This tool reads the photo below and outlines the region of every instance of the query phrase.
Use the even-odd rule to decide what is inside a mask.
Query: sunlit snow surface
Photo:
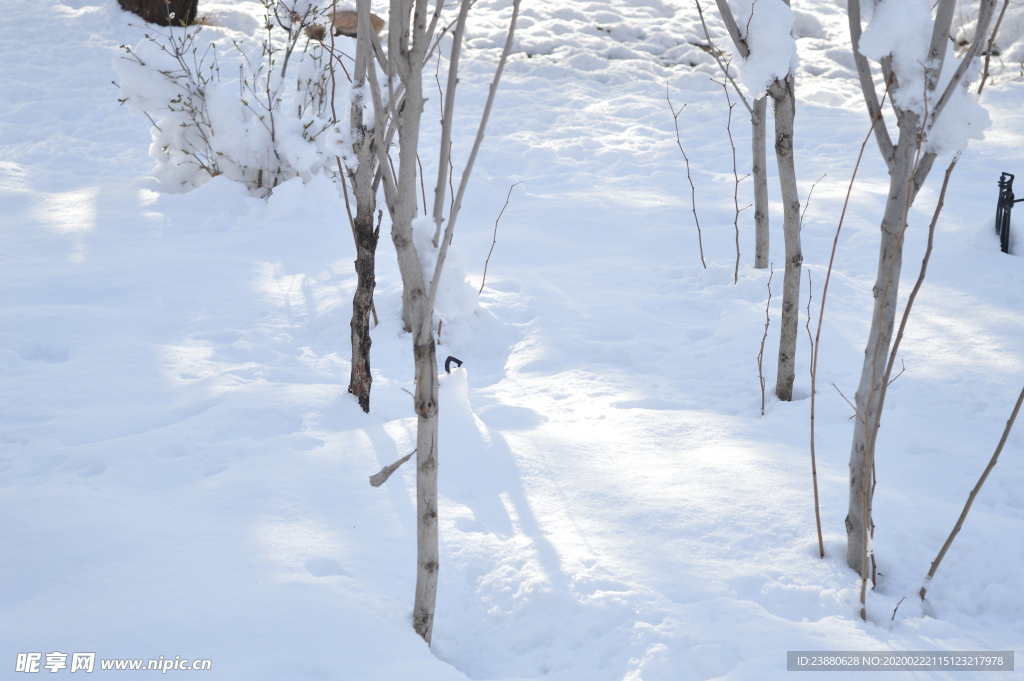
[[[844,561],[851,411],[836,388],[853,398],[866,338],[887,174],[870,140],[839,243],[822,336],[817,421],[818,470],[827,557],[817,558],[808,446],[809,390],[805,276],[794,403],[769,400],[762,418],[756,360],[764,328],[768,272],[752,270],[752,210],[742,212],[740,281],[734,285],[733,183],[724,99],[693,8],[683,1],[524,2],[517,52],[509,63],[454,242],[477,289],[499,211],[513,182],[478,311],[443,326],[438,354],[465,361],[441,386],[441,580],[432,651],[410,629],[415,553],[413,469],[406,465],[381,489],[366,478],[414,448],[411,342],[400,330],[400,284],[392,244],[383,234],[379,251],[372,414],[364,415],[347,392],[354,250],[342,200],[328,179],[291,180],[266,201],[221,178],[187,194],[170,194],[148,175],[149,124],[118,104],[111,60],[145,33],[113,0],[9,1],[0,22],[0,536],[0,669],[12,676],[17,652],[96,652],[98,658],[208,658],[208,679],[555,679],[565,681],[783,678],[787,650],[1022,650],[1024,643],[1024,430],[1013,435],[929,591],[930,617],[914,594],[989,457],[1024,379],[1024,271],[1020,257],[1002,255],[990,230],[1000,171],[1023,172],[1018,45],[1024,10],[1011,8],[1002,60],[983,97],[994,126],[966,152],[954,174],[928,275],[903,344],[905,371],[890,388],[879,443],[875,513],[879,584],[868,600],[869,622],[858,619],[858,581]],[[802,200],[818,177],[802,234],[815,320],[840,207],[868,122],[852,72],[844,8],[824,0],[794,3],[799,55],[796,160]],[[509,11],[508,0],[479,0],[468,32],[455,168],[465,161]],[[939,159],[911,214],[901,292],[910,292],[946,160]],[[782,272],[781,204],[773,202],[771,326],[764,355],[769,396],[774,382]],[[686,177],[665,95],[668,85],[693,170],[707,269],[701,266]],[[255,31],[258,3],[199,3],[227,25]],[[732,124],[741,174],[749,164],[749,126],[739,105]],[[438,114],[429,102],[423,154],[429,186]],[[1013,674],[958,673],[926,678],[1007,678]],[[740,207],[752,201],[748,179],[740,187]],[[728,47],[718,19],[711,24],[720,47]]]

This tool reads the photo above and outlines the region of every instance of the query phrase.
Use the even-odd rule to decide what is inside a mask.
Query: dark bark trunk
[[[355,227],[355,240],[357,255],[355,263],[357,278],[357,285],[353,300],[353,312],[350,324],[352,352],[349,392],[355,396],[364,412],[369,412],[372,380],[370,361],[371,338],[369,325],[375,285],[375,255],[379,234],[379,227],[375,230],[373,224],[373,202],[357,203],[357,214],[354,221]]]
[[[353,96],[349,115],[351,130],[356,133],[353,148],[358,161],[356,169],[349,176],[340,178],[343,183],[351,180],[356,206],[356,214],[352,220],[352,228],[356,251],[355,269],[357,276],[357,285],[353,300],[353,312],[351,320],[351,366],[349,392],[355,396],[364,412],[370,412],[370,396],[372,381],[370,358],[371,339],[369,333],[369,316],[376,315],[373,306],[373,296],[375,285],[375,253],[379,235],[379,222],[376,231],[373,224],[379,175],[377,175],[377,128],[368,128],[363,115],[364,97],[363,92],[369,68],[375,68],[372,62],[372,49],[369,31],[363,31],[358,37],[354,69]],[[364,6],[360,10],[363,14],[360,21],[369,26],[372,17],[366,15],[368,7]],[[339,173],[342,165],[339,160]]]
[[[119,4],[124,10],[135,13],[145,21],[165,26],[172,25],[176,26],[192,24],[196,18],[198,0],[119,0]]]

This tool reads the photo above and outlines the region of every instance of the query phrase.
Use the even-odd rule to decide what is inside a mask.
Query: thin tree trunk
[[[418,566],[413,616],[414,628],[429,645],[431,640],[438,582],[439,554],[437,501],[438,435],[438,386],[436,352],[430,317],[418,321],[415,333],[414,355],[417,376],[415,402],[417,417],[417,562]]]
[[[740,99],[751,115],[752,131],[752,173],[754,180],[755,202],[755,269],[769,268],[769,209],[767,189],[766,158],[766,139],[767,95],[763,95],[750,104],[731,75],[728,66],[716,51],[706,24],[701,6],[698,0],[694,0],[706,38],[712,49],[712,53],[727,79],[733,84]],[[727,0],[715,0],[735,48],[744,60],[750,57],[750,51],[745,38],[741,35]]]
[[[860,0],[849,0],[847,4],[853,56],[878,145],[890,172],[890,188],[882,223],[879,263],[873,292],[874,306],[860,382],[855,398],[856,418],[850,463],[851,480],[848,512],[846,523],[848,537],[847,564],[861,575],[861,618],[866,619],[866,591],[869,565],[874,566],[870,543],[873,536],[872,503],[875,484],[875,448],[885,394],[890,346],[894,329],[903,244],[908,210],[930,171],[935,155],[929,151],[918,158],[927,122],[918,114],[901,108],[894,99],[901,74],[893,67],[890,54],[880,60],[899,128],[899,140],[894,146],[883,119],[869,62],[860,51],[861,23]],[[995,0],[980,0],[974,41],[937,98],[955,0],[939,0],[932,29],[928,63],[923,65],[926,77],[925,98],[926,116],[936,121],[957,88],[961,87],[970,65],[981,49],[994,10]]]
[[[768,90],[775,103],[775,147],[784,212],[784,233],[786,257],[782,306],[782,314],[776,392],[781,401],[792,401],[795,372],[795,359],[799,320],[799,306],[802,254],[800,235],[800,204],[797,189],[793,145],[795,110],[794,78],[791,73],[784,79],[776,80]]]
[[[350,324],[351,332],[351,364],[349,392],[355,396],[364,412],[369,412],[372,377],[370,366],[371,341],[369,327],[375,284],[375,252],[380,232],[374,230],[373,215],[376,209],[376,184],[374,180],[376,153],[376,131],[365,126],[363,115],[364,98],[363,93],[367,68],[373,68],[371,37],[364,31],[360,37],[357,30],[357,48],[354,69],[353,97],[350,113],[350,124],[357,137],[353,145],[357,160],[356,171],[350,175],[356,202],[356,214],[353,220],[353,232],[356,248],[355,268],[357,276],[357,284],[353,299],[353,312]]]
[[[439,571],[437,480],[438,470],[438,383],[435,340],[433,333],[433,304],[453,227],[474,160],[480,146],[502,69],[511,50],[520,0],[514,0],[509,30],[502,56],[497,67],[481,122],[441,244],[429,289],[413,237],[412,223],[417,211],[416,183],[419,130],[424,106],[422,72],[433,23],[427,28],[427,0],[391,0],[387,63],[389,92],[393,91],[398,76],[405,91],[402,105],[395,110],[399,140],[399,163],[396,177],[386,153],[388,136],[376,149],[388,207],[392,220],[392,233],[403,283],[403,314],[412,331],[416,389],[413,403],[417,418],[417,575],[413,613],[413,627],[429,645],[431,641]],[[382,90],[373,69],[368,69],[368,76],[374,103],[375,121],[386,119]],[[369,0],[358,0],[359,33],[369,29]],[[445,111],[446,118],[454,110],[450,104]],[[437,0],[436,17],[444,0]]]
[[[375,207],[375,198],[372,194],[365,202],[359,200],[359,191],[357,191],[357,213],[354,219],[356,251],[355,269],[357,276],[357,284],[353,299],[353,312],[350,324],[352,353],[349,392],[355,396],[364,412],[370,412],[370,396],[372,381],[370,366],[370,357],[371,341],[369,325],[375,285],[375,252],[380,232],[374,229],[373,220],[373,211]]]
[[[755,234],[755,269],[764,269],[769,267],[769,216],[768,189],[766,167],[766,137],[767,95],[754,100],[751,118],[752,126],[752,172],[754,184]]]
[[[872,319],[859,386],[855,396],[856,416],[850,462],[850,484],[848,514],[845,522],[848,536],[847,564],[859,574],[866,575],[871,538],[873,534],[872,505],[874,486],[874,459],[875,443],[880,422],[880,398],[895,322],[896,308],[907,212],[911,197],[916,145],[910,142],[915,141],[919,117],[911,112],[904,111],[900,117],[900,141],[894,149],[889,192],[881,227],[880,255],[873,293],[874,297]]]
[[[391,0],[388,58],[405,86],[404,105],[398,115],[399,153],[398,176],[394,184],[385,184],[393,224],[392,239],[395,244],[412,331],[416,386],[413,405],[417,416],[417,573],[413,614],[414,628],[429,645],[431,639],[438,581],[439,555],[437,513],[438,423],[438,387],[436,353],[432,328],[433,313],[419,256],[413,242],[412,222],[416,214],[416,170],[420,123],[424,105],[422,79],[423,59],[427,49],[426,21],[426,0]],[[360,23],[365,15],[368,23],[369,1],[360,0]]]

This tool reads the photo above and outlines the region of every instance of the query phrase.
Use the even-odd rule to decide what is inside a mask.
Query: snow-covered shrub
[[[114,66],[120,77],[121,98],[135,114],[150,119],[153,142],[149,154],[157,161],[156,176],[168,190],[189,191],[219,174],[244,183],[253,191],[264,196],[278,184],[297,176],[306,180],[322,171],[330,172],[346,126],[337,126],[336,111],[346,114],[349,84],[342,68],[333,75],[330,66],[332,41],[322,28],[331,5],[320,7],[307,0],[261,0],[264,12],[261,29],[250,34],[223,26],[170,27],[148,33],[136,47],[126,46]],[[334,45],[335,65],[341,62],[344,37]]]

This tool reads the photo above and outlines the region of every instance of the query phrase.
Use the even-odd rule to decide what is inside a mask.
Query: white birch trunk
[[[874,527],[871,514],[874,485],[874,447],[880,420],[880,396],[894,328],[899,279],[901,271],[906,212],[912,199],[915,145],[911,143],[920,118],[911,112],[904,112],[900,118],[900,142],[895,147],[890,179],[889,193],[881,226],[880,254],[873,292],[874,300],[871,326],[865,351],[860,382],[855,397],[856,415],[850,461],[850,484],[848,514],[845,522],[848,534],[847,564],[859,574],[866,575],[871,538]]]
[[[868,61],[858,50],[862,30],[859,0],[848,0],[850,34],[859,78],[880,151],[889,168],[890,186],[881,228],[880,252],[876,277],[872,318],[861,377],[855,397],[856,417],[850,462],[850,483],[848,513],[845,521],[848,536],[847,563],[866,581],[872,566],[871,541],[873,534],[872,505],[875,482],[875,448],[884,399],[890,351],[894,327],[907,212],[928,174],[935,157],[932,153],[918,154],[928,126],[940,116],[954,89],[961,86],[971,62],[980,51],[993,13],[995,0],[981,0],[974,41],[940,96],[937,87],[942,69],[955,0],[940,0],[936,12],[926,73],[927,78],[926,97],[932,104],[929,122],[915,112],[894,107],[899,130],[898,143],[893,144],[883,120]],[[885,56],[880,62],[892,96],[899,87],[899,73],[892,70],[891,58]]]
[[[786,254],[776,392],[781,401],[791,401],[795,374],[796,344],[799,326],[799,306],[802,257],[800,226],[800,205],[797,187],[793,144],[795,109],[794,76],[791,74],[784,79],[776,80],[767,90],[775,103],[775,147],[784,212],[784,237]]]
[[[769,267],[769,215],[766,149],[767,95],[754,100],[751,117],[752,127],[752,173],[754,184],[755,234],[755,269],[765,269]]]
[[[398,114],[399,155],[398,176],[391,182],[384,182],[392,223],[392,237],[403,282],[403,304],[413,336],[415,381],[414,409],[417,416],[417,573],[413,613],[414,628],[429,645],[431,639],[438,581],[439,555],[437,509],[438,441],[438,388],[436,352],[432,330],[432,311],[419,255],[414,245],[412,223],[417,211],[417,155],[423,104],[422,68],[428,41],[426,26],[427,5],[425,0],[391,0],[388,54],[392,74],[397,73],[404,88],[404,101]],[[368,12],[368,0],[360,0],[360,10]]]
[[[502,70],[512,49],[515,27],[521,0],[514,0],[509,30],[471,153],[465,169],[444,236],[439,245],[437,262],[429,285],[425,276],[421,259],[414,244],[412,224],[417,212],[417,156],[420,126],[424,105],[422,73],[426,52],[444,0],[438,0],[432,23],[427,27],[427,0],[391,0],[388,45],[388,92],[403,91],[401,103],[383,101],[383,90],[372,67],[367,73],[373,96],[376,122],[380,125],[387,117],[386,109],[396,118],[399,141],[399,159],[397,177],[393,176],[386,152],[389,136],[376,146],[403,286],[403,318],[412,334],[415,378],[414,410],[417,415],[417,574],[413,614],[413,627],[429,645],[431,641],[438,581],[439,562],[437,482],[438,470],[438,373],[433,325],[433,306],[453,228],[476,155],[480,147]],[[450,66],[449,95],[441,127],[450,131],[454,100],[454,86],[457,81],[458,51],[470,0],[463,0]],[[369,0],[358,0],[360,33],[369,27]],[[447,167],[447,144],[439,156],[441,168]],[[443,205],[443,191],[436,191],[435,204]],[[435,222],[439,226],[440,212],[435,212]]]

